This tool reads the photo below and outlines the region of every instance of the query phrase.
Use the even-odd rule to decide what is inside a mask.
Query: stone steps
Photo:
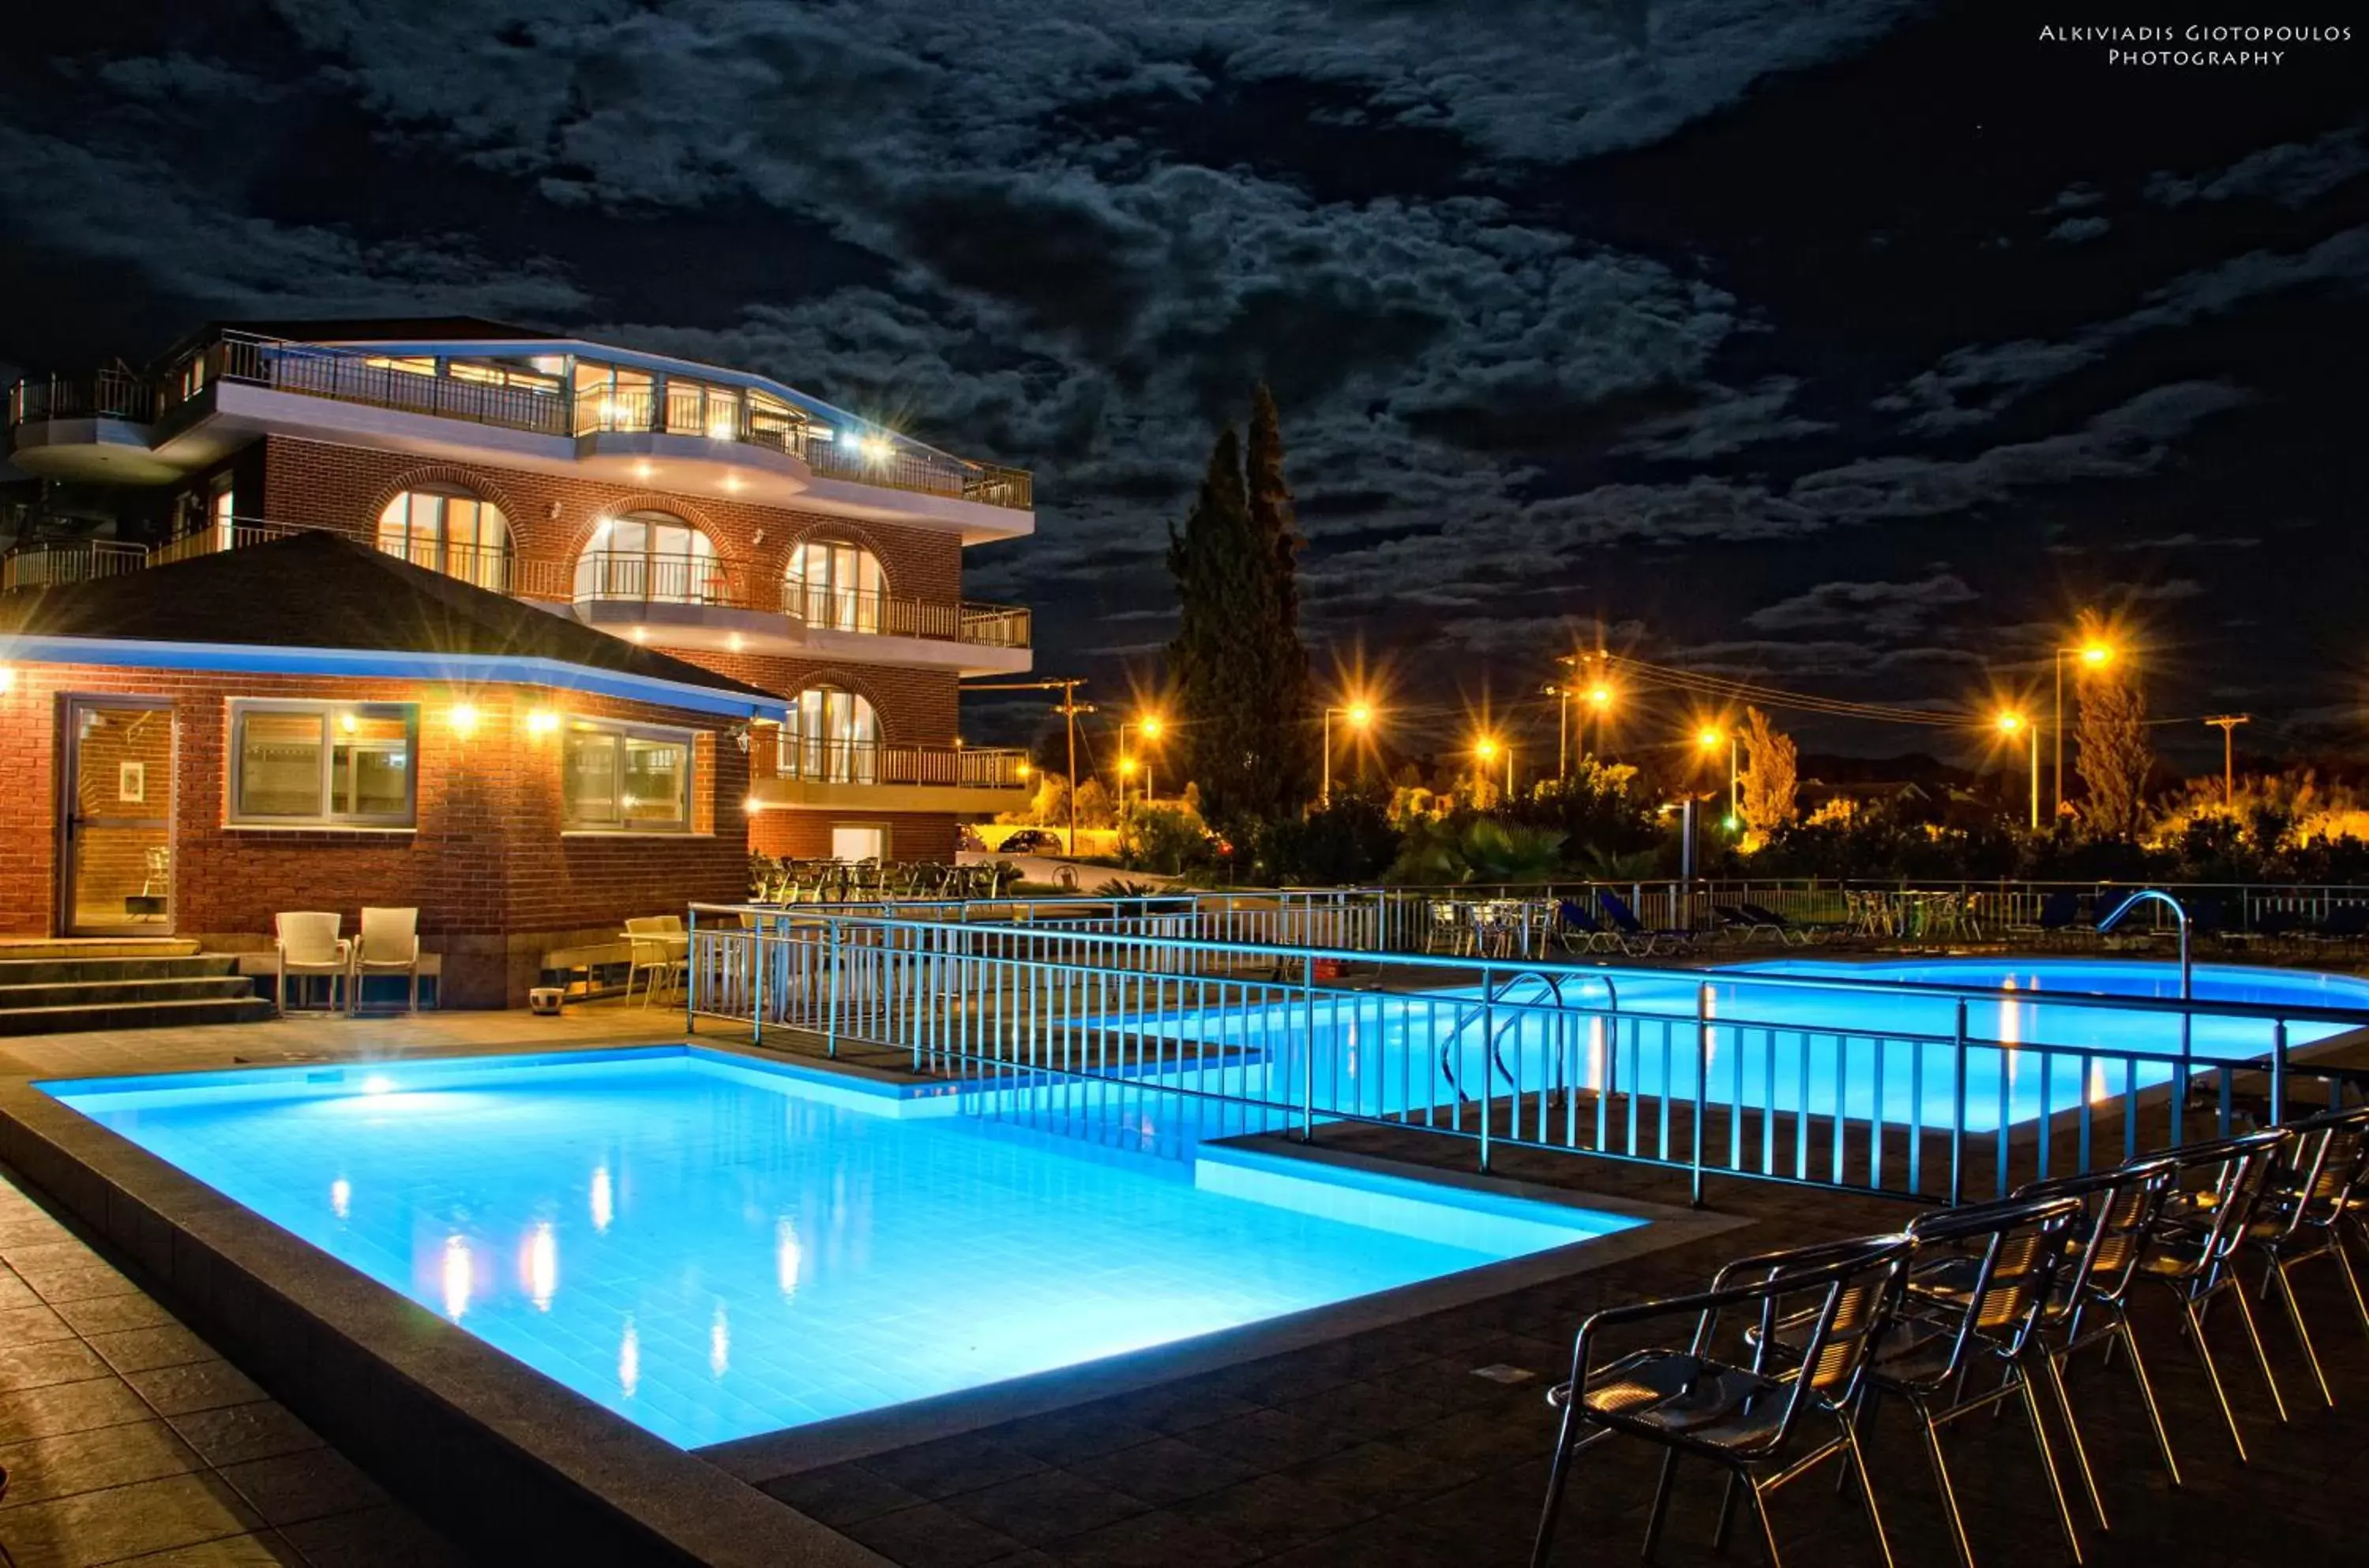
[[[253,979],[239,974],[235,956],[200,954],[194,944],[152,943],[129,951],[90,952],[88,944],[12,944],[0,948],[0,1036],[259,1021],[274,1015],[270,1001],[257,994]]]

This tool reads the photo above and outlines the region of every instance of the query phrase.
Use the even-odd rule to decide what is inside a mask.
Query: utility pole
[[[2249,721],[2251,715],[2240,714],[2209,716],[2203,721],[2206,726],[2222,729],[2225,745],[2225,809],[2234,810],[2234,731],[2236,727]]]
[[[1065,678],[1028,681],[979,683],[961,686],[960,691],[1060,691],[1063,700],[1054,711],[1066,718],[1068,769],[1068,853],[1074,857],[1077,853],[1077,717],[1095,711],[1092,704],[1080,704],[1076,697],[1077,689],[1087,682],[1084,678]]]

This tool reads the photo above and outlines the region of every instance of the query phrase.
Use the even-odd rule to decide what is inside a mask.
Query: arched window
[[[882,629],[884,576],[878,559],[870,552],[850,543],[814,540],[793,548],[785,569],[784,609],[815,628],[877,633]]]
[[[780,758],[783,775],[823,782],[866,784],[875,783],[879,736],[873,707],[864,696],[838,688],[824,686],[804,690],[788,709]]]
[[[724,586],[713,545],[704,534],[681,519],[658,512],[635,512],[603,521],[587,544],[576,568],[575,597],[579,600],[609,599],[683,603],[713,603],[724,598]]]
[[[378,522],[378,542],[381,551],[497,592],[510,591],[512,550],[505,518],[498,507],[456,487],[427,487],[401,492],[386,505]]]

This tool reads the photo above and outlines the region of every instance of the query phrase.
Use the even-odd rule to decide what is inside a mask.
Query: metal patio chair
[[[1881,1399],[1888,1395],[1907,1405],[1917,1417],[1960,1564],[1973,1568],[1972,1548],[1941,1444],[1941,1429],[1965,1416],[2020,1397],[2072,1562],[2083,1560],[2080,1540],[2043,1416],[2034,1378],[2054,1386],[2055,1366],[2038,1333],[2047,1300],[2062,1271],[2082,1203],[2067,1196],[2020,1199],[1921,1214],[1908,1228],[1917,1247],[1900,1319],[1876,1352],[1862,1408],[1861,1422],[1871,1425]],[[1977,1368],[1997,1368],[1998,1382],[1968,1394],[1966,1381]]]
[[[2369,1106],[2329,1112],[2287,1126],[2295,1138],[2282,1168],[2272,1176],[2260,1213],[2245,1233],[2242,1244],[2265,1261],[2264,1298],[2274,1289],[2281,1299],[2326,1405],[2335,1404],[2332,1392],[2307,1329],[2291,1276],[2294,1270],[2313,1261],[2332,1260],[2348,1288],[2365,1332],[2369,1330],[2369,1302],[2346,1252],[2341,1230],[2348,1218],[2356,1222],[2369,1187]]]
[[[1642,1549],[1651,1560],[1666,1515],[1678,1459],[1696,1457],[1722,1468],[1731,1478],[1714,1539],[1723,1545],[1738,1482],[1746,1488],[1771,1568],[1783,1562],[1768,1512],[1768,1496],[1831,1458],[1848,1461],[1886,1566],[1894,1562],[1860,1448],[1853,1417],[1872,1357],[1899,1305],[1911,1248],[1909,1238],[1897,1234],[1763,1255],[1730,1264],[1702,1293],[1608,1309],[1585,1320],[1574,1341],[1572,1378],[1546,1395],[1562,1420],[1530,1562],[1541,1568],[1551,1550],[1572,1461],[1579,1452],[1611,1436],[1633,1436],[1665,1450]],[[1606,1333],[1687,1316],[1697,1320],[1687,1349],[1648,1348],[1600,1360]],[[1749,1317],[1743,1359],[1719,1358],[1722,1322]],[[1775,1342],[1779,1323],[1794,1323],[1798,1358],[1789,1362]]]
[[[2167,1152],[2177,1167],[2181,1186],[2168,1197],[2138,1269],[2142,1276],[2163,1283],[2181,1307],[2189,1336],[2217,1401],[2241,1463],[2248,1458],[2239,1427],[2204,1332],[2206,1311],[2216,1299],[2232,1300],[2253,1350],[2281,1424],[2288,1420],[2285,1407],[2234,1262],[2277,1169],[2277,1159],[2295,1135],[2283,1127],[2182,1147]],[[2191,1191],[2187,1185],[2201,1175],[2205,1179]]]
[[[2082,1202],[2085,1211],[2076,1226],[2077,1244],[2042,1306],[2039,1328],[2041,1345],[2051,1360],[2052,1387],[2094,1516],[2102,1529],[2110,1524],[2064,1374],[2074,1354],[2104,1344],[2109,1359],[2118,1345],[2125,1355],[2172,1486],[2182,1484],[2178,1465],[2153,1386],[2128,1318],[2128,1301],[2160,1212],[2178,1173],[2175,1161],[2155,1156],[2114,1168],[2032,1183],[2016,1191],[2019,1199],[2067,1197]]]

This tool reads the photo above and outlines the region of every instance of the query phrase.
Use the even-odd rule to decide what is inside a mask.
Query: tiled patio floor
[[[1899,1225],[1904,1207],[1728,1180],[1712,1185],[1711,1206],[1756,1219],[1754,1228],[1323,1346],[774,1482],[774,1494],[910,1568],[1065,1563],[1217,1568],[1254,1562],[1363,1568],[1523,1562],[1552,1433],[1539,1391],[1562,1373],[1576,1321],[1597,1305],[1699,1287],[1721,1261],[1742,1253]],[[109,1268],[14,1191],[0,1191],[0,1316],[16,1332],[0,1338],[0,1459],[14,1473],[0,1536],[27,1562],[189,1562],[439,1563],[447,1550]],[[2160,1302],[2146,1301],[2140,1324],[2190,1485],[2169,1490],[2122,1369],[2084,1366],[2075,1386],[2116,1529],[2084,1532],[2093,1563],[2297,1566],[2364,1561],[2369,1537],[2369,1343],[2329,1278],[2308,1281],[2306,1299],[2340,1406],[2307,1403],[2303,1366],[2283,1322],[2264,1324],[2295,1419],[2279,1428],[2239,1342],[2220,1345],[2256,1462],[2237,1466],[2200,1376]],[[0,1042],[8,1069],[32,1074],[222,1065],[282,1054],[577,1046],[681,1037],[678,1013],[591,1007],[559,1021],[460,1013],[384,1022],[312,1022]],[[1966,1423],[1950,1447],[1979,1560],[1989,1564],[2065,1560],[2027,1431],[2011,1419]],[[1653,1484],[1653,1456],[1616,1444],[1580,1461],[1556,1562],[1631,1562]],[[1894,1413],[1879,1429],[1876,1485],[1903,1568],[1951,1561],[1915,1435]],[[1846,1567],[1877,1562],[1861,1514],[1814,1477],[1780,1499],[1777,1524],[1790,1562]],[[1501,1174],[1654,1202],[1684,1202],[1684,1185],[1649,1169],[1503,1150]],[[1661,1560],[1677,1564],[1754,1560],[1748,1540],[1716,1558],[1706,1546],[1717,1485],[1707,1471],[1685,1481]],[[1470,1164],[1471,1147],[1363,1127],[1328,1130],[1326,1139],[1421,1163]],[[1475,1375],[1482,1367],[1531,1374],[1511,1384]]]

